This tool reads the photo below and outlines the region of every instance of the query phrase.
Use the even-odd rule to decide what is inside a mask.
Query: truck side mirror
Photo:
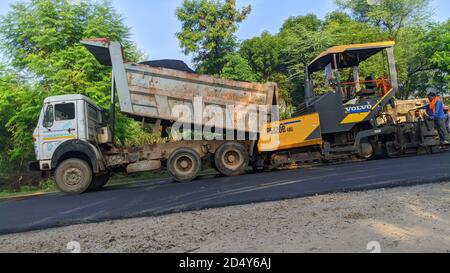
[[[43,126],[48,129],[52,127],[54,123],[54,114],[53,105],[48,105],[45,112]]]

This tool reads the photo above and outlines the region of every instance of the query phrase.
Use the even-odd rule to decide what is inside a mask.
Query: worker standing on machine
[[[444,104],[440,97],[437,94],[436,90],[430,88],[427,93],[428,98],[430,103],[422,108],[427,114],[429,119],[434,120],[435,128],[438,132],[440,139],[442,145],[449,145],[448,138],[449,134],[448,134],[446,122],[446,116],[444,112]]]

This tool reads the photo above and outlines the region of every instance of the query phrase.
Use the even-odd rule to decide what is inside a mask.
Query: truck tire
[[[109,181],[111,177],[111,175],[110,174],[107,174],[103,175],[94,177],[92,182],[88,190],[91,191],[95,191],[99,190],[105,186]]]
[[[244,145],[236,142],[228,142],[219,147],[215,154],[215,164],[220,173],[226,176],[237,176],[243,174],[247,169],[249,165],[249,153]]]
[[[167,162],[167,168],[169,173],[176,181],[181,182],[189,182],[195,179],[198,175],[202,168],[202,161],[200,157],[197,152],[189,148],[181,148],[174,151],[169,158]]]
[[[88,163],[83,160],[79,159],[68,159],[60,164],[57,168],[55,174],[55,178],[57,186],[61,192],[72,195],[81,194],[87,191],[91,185],[93,176],[91,167]]]

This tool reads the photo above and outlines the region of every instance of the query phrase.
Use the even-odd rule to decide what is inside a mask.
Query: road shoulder
[[[4,236],[0,236],[0,252],[67,252],[67,243],[73,241],[80,242],[82,252],[288,252],[369,252],[366,248],[368,243],[374,241],[379,243],[383,252],[450,252],[450,207],[450,183],[438,184],[354,193],[338,194],[291,200],[207,210],[196,212],[183,213],[153,218],[142,218],[81,225]]]

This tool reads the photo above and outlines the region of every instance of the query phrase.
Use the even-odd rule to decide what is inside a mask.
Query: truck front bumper
[[[33,161],[28,163],[28,170],[32,172],[37,172],[41,171],[40,166],[40,165],[39,161]]]

